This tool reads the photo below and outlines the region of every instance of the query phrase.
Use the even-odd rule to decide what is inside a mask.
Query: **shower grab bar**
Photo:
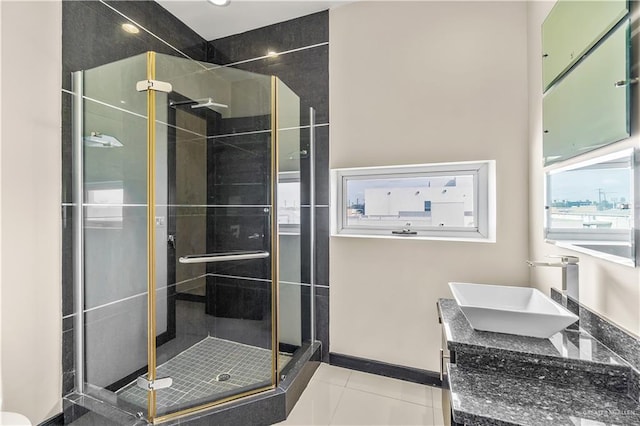
[[[217,262],[230,261],[266,258],[270,256],[269,252],[265,251],[234,251],[228,252],[193,255],[184,256],[179,258],[179,263],[188,264]]]

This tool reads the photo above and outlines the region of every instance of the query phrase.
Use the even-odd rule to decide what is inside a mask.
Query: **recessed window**
[[[416,237],[430,238],[494,240],[495,222],[490,218],[495,217],[493,190],[495,161],[413,165],[407,166],[340,169],[333,170],[333,199],[336,206],[333,228],[333,235],[360,236]]]

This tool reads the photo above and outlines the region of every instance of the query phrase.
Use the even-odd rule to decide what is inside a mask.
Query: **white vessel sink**
[[[472,327],[476,330],[504,333],[541,338],[547,338],[578,320],[578,317],[537,290],[533,288],[450,282],[449,286],[458,305]]]

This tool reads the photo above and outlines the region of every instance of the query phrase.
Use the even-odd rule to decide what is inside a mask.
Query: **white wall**
[[[440,330],[437,321],[436,302],[439,297],[451,297],[446,282],[455,281],[521,285],[528,285],[528,196],[526,4],[522,2],[356,2],[330,11],[330,168],[496,159],[497,163],[497,242],[493,244],[434,241],[390,240],[331,237],[330,351],[434,371],[439,369]]]
[[[544,242],[543,232],[544,216],[544,174],[542,166],[542,68],[540,60],[542,54],[541,41],[541,25],[555,2],[536,1],[528,3],[528,20],[527,24],[528,40],[529,105],[529,121],[530,215],[529,234],[530,244],[530,257],[538,259],[547,255],[565,253],[576,255],[580,258],[580,298],[582,303],[636,335],[640,335],[640,268],[633,268],[612,263],[587,255],[556,247]],[[560,272],[551,268],[536,268],[531,271],[531,284],[548,294],[551,286],[558,288],[561,283]],[[581,158],[588,158],[625,147],[638,145],[638,130],[636,125],[631,138],[590,154]],[[638,58],[640,51],[637,34],[638,22],[637,13],[635,13],[632,26],[635,40],[633,57]],[[633,120],[640,119],[640,109],[634,103],[632,108]],[[633,86],[635,99],[637,100],[638,86]],[[637,63],[631,66],[637,68]]]
[[[22,412],[35,424],[61,412],[61,271],[60,237],[61,157],[60,135],[61,97],[61,6],[59,2],[20,2],[2,1],[1,52],[2,67],[1,94],[2,126],[0,135],[1,231],[0,286],[2,297],[0,309],[1,327],[2,393],[2,410]]]
[[[2,316],[0,313],[0,410],[1,412],[4,406],[3,402],[2,357]],[[2,306],[2,282],[1,278],[2,264],[2,243],[1,245],[2,237],[2,197],[0,191],[0,309]],[[0,91],[2,87],[2,30],[3,26],[2,23],[2,4],[0,1]],[[2,151],[1,147],[2,137],[2,103],[0,100],[0,166],[2,163]],[[0,173],[0,190],[2,187],[2,173]]]

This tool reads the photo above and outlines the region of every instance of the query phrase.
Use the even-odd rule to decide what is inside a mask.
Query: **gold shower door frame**
[[[245,392],[190,408],[157,417],[156,392],[153,388],[148,390],[148,420],[154,424],[184,416],[248,396],[274,389],[278,383],[278,324],[279,314],[278,295],[279,265],[277,207],[278,155],[278,79],[271,75],[271,200],[270,213],[271,237],[270,246],[271,268],[271,326],[272,360],[271,385]],[[146,90],[147,94],[147,254],[147,285],[148,297],[147,322],[148,326],[147,335],[148,368],[147,379],[152,385],[157,378],[156,333],[156,230],[155,222],[156,194],[156,124],[156,90],[151,83]],[[147,52],[147,68],[146,77],[149,82],[155,82],[156,72],[156,52]]]

